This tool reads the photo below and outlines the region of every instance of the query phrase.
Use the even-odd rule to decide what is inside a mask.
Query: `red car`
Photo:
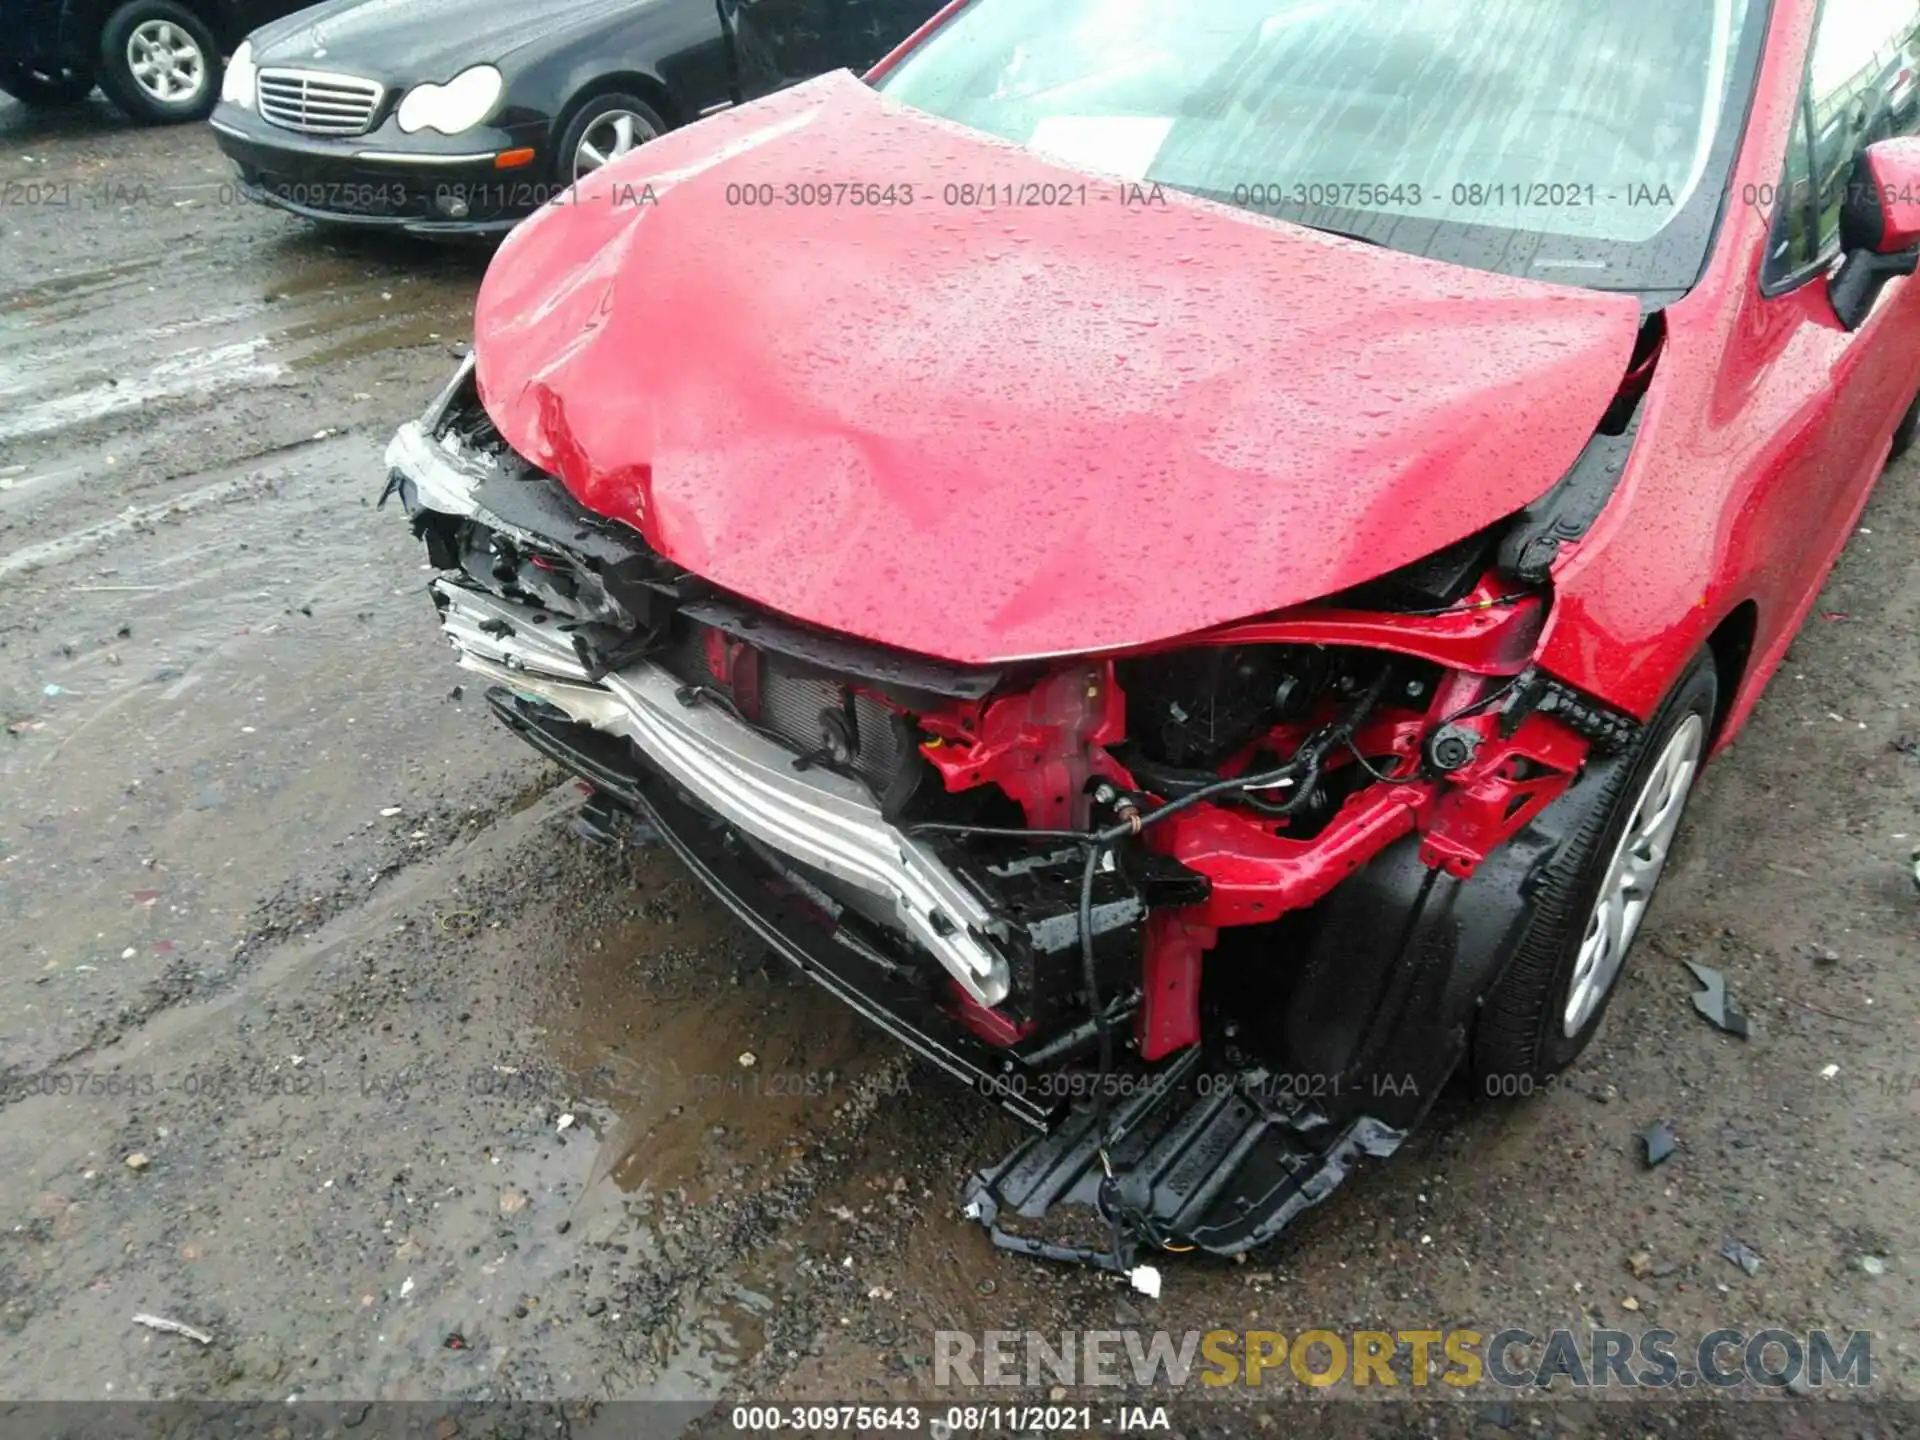
[[[1152,1246],[1242,1253],[1328,1194],[1358,1156],[1389,1153],[1457,1071],[1490,1094],[1522,1093],[1569,1065],[1599,1025],[1705,759],[1739,733],[1889,460],[1914,436],[1920,357],[1920,120],[1886,104],[1885,61],[1920,39],[1920,0],[1428,0],[1215,0],[1170,7],[1097,0],[967,0],[944,11],[864,81],[838,73],[657,140],[512,234],[481,292],[474,360],[390,452],[391,480],[442,575],[432,587],[447,634],[508,725],[594,786],[593,824],[655,830],[776,950],[915,1050],[1034,1124],[1034,1138],[967,1184],[967,1208],[1007,1248],[1125,1268]]]

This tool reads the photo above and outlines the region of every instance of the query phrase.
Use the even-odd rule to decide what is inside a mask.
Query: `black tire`
[[[1920,397],[1917,397],[1901,422],[1894,435],[1890,460],[1900,460],[1912,449],[1917,433],[1920,433]]]
[[[73,67],[47,68],[16,65],[0,67],[0,90],[30,108],[61,108],[74,106],[85,100],[96,86],[92,71]]]
[[[1569,1066],[1592,1039],[1618,986],[1630,948],[1589,1016],[1573,1035],[1566,1034],[1574,977],[1600,895],[1624,835],[1662,755],[1691,719],[1699,722],[1700,763],[1705,761],[1719,689],[1711,654],[1702,651],[1675,686],[1634,747],[1609,773],[1594,776],[1598,785],[1588,817],[1548,865],[1532,901],[1533,919],[1515,955],[1488,995],[1476,1019],[1468,1063],[1479,1094],[1524,1094]]]
[[[656,110],[639,97],[626,93],[615,92],[594,95],[579,105],[566,128],[553,159],[553,179],[561,188],[575,183],[575,161],[582,142],[590,130],[608,118],[624,112],[637,117],[652,130],[652,138],[664,134],[669,127]]]
[[[128,0],[109,16],[102,29],[97,74],[101,89],[128,117],[145,124],[179,124],[207,118],[219,99],[223,70],[221,50],[212,32],[197,15],[172,0]],[[176,99],[165,100],[150,91],[136,74],[130,47],[149,27],[171,27],[169,33],[179,38],[182,51],[197,51],[196,85]]]

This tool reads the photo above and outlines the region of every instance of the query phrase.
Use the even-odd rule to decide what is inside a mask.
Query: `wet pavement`
[[[1426,1131],[1245,1265],[1169,1259],[1157,1302],[1106,1278],[998,1256],[955,1209],[959,1177],[1017,1139],[1012,1125],[783,972],[662,853],[610,856],[569,836],[574,790],[491,723],[436,636],[420,553],[397,515],[373,510],[386,438],[431,398],[466,337],[485,252],[325,233],[237,202],[207,133],[129,130],[101,103],[54,122],[0,104],[0,888],[0,1398],[950,1400],[932,1387],[935,1330],[1585,1328],[1873,1330],[1876,1394],[1912,1399],[1920,1246],[1915,851],[1920,799],[1920,467],[1890,475],[1745,739],[1710,773],[1632,971],[1596,1044],[1553,1092],[1512,1104],[1447,1099]],[[1746,1042],[1710,1030],[1691,1007],[1690,959],[1719,967],[1755,1032]],[[1680,1148],[1649,1171],[1637,1135],[1672,1118]],[[212,1335],[210,1346],[130,1324],[136,1311],[177,1318]],[[1720,1256],[1733,1236],[1763,1257],[1752,1276]]]

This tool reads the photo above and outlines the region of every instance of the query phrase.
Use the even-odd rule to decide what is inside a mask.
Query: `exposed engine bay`
[[[610,837],[639,822],[656,831],[777,951],[921,1054],[1034,1126],[1036,1138],[968,1184],[967,1208],[1007,1249],[1128,1269],[1144,1246],[1242,1253],[1329,1192],[1358,1156],[1387,1154],[1427,1110],[1459,1060],[1471,1012],[1524,922],[1528,879],[1567,823],[1556,802],[1633,738],[1635,723],[1559,683],[1532,663],[1549,594],[1504,556],[1527,550],[1496,530],[1340,597],[1139,653],[974,668],[907,654],[798,624],[716,588],[652,552],[632,529],[594,515],[504,444],[479,403],[469,365],[427,416],[393,442],[390,479],[439,573],[431,588],[447,634],[505,724],[594,787],[590,821]]]

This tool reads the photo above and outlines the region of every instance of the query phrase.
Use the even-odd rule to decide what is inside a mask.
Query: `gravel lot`
[[[208,133],[129,130],[101,102],[56,120],[0,109],[0,899],[0,1399],[460,1400],[692,1399],[682,1418],[720,1430],[735,1399],[945,1402],[931,1362],[935,1330],[1552,1328],[1872,1330],[1876,1396],[1911,1401],[1920,1288],[1920,995],[1912,981],[1920,921],[1911,857],[1920,839],[1920,467],[1891,473],[1747,735],[1709,775],[1632,971],[1598,1041],[1556,1091],[1515,1105],[1455,1099],[1394,1161],[1365,1172],[1272,1251],[1239,1265],[1170,1260],[1157,1302],[1104,1277],[1002,1257],[955,1210],[959,1178],[1015,1141],[1013,1123],[901,1056],[823,995],[785,975],[661,853],[614,857],[570,838],[574,790],[491,723],[436,636],[419,551],[396,514],[374,512],[385,440],[444,380],[467,333],[484,251],[331,235],[235,201]],[[1287,1432],[1615,1433],[1623,1410],[1509,1411],[1485,1388],[1420,1411],[1338,1407],[1291,1381],[1267,1390]],[[1733,1411],[1755,1433],[1907,1433],[1913,1412],[1843,1417],[1816,1399],[1795,1414]],[[1721,968],[1755,1035],[1725,1037],[1693,1013],[1688,958]],[[1173,1418],[1188,1434],[1260,1432],[1276,1412],[1185,1392]],[[1635,1135],[1671,1117],[1681,1148],[1650,1171]],[[177,1318],[213,1336],[208,1346],[129,1323],[136,1311]],[[1626,1433],[1696,1433],[1669,1409],[1633,1416]],[[1763,1257],[1751,1276],[1719,1253],[1732,1236]]]

